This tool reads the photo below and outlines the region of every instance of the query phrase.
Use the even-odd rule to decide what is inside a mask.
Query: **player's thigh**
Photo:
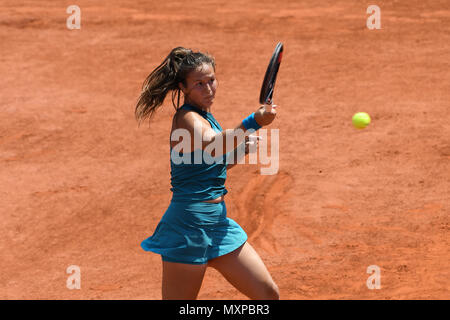
[[[208,261],[208,266],[212,267],[217,270],[237,289],[252,299],[279,299],[279,293],[278,288],[260,257],[251,245],[247,241],[243,246],[226,255],[215,258]]]
[[[184,299],[191,300],[196,299],[202,283],[207,266],[207,264],[200,265],[177,263],[165,261],[162,261],[163,265],[162,290],[162,300],[169,300],[174,299],[179,300]]]

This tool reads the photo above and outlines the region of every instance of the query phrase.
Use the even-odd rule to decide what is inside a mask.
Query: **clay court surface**
[[[161,256],[141,250],[139,242],[151,235],[170,201],[169,135],[174,111],[169,98],[150,123],[137,126],[133,111],[143,80],[175,46],[183,46],[211,53],[216,57],[219,86],[212,112],[223,128],[233,128],[258,107],[259,90],[270,55],[279,40],[286,46],[274,97],[278,112],[277,119],[266,129],[279,129],[279,172],[275,175],[259,175],[263,165],[239,165],[228,171],[226,203],[229,215],[243,227],[280,288],[281,299],[449,299],[450,169],[450,4],[446,1],[277,1],[107,1],[2,1],[0,8],[0,252],[0,299],[161,299]],[[208,268],[198,299],[248,299],[225,281],[218,272]],[[381,30],[368,30],[366,8],[373,3],[381,7]],[[66,268],[72,264],[81,267],[81,290],[68,290]],[[68,30],[66,7],[75,4],[81,8],[81,30]],[[370,264],[381,267],[381,290],[369,290],[366,284]],[[363,131],[351,127],[351,116],[360,110],[370,114],[373,122]]]

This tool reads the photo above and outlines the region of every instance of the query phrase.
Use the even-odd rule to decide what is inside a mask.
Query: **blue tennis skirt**
[[[243,245],[247,240],[247,235],[243,229],[233,220],[227,217],[227,212],[225,202],[216,203],[200,202],[176,202],[172,201],[157,226],[152,236],[142,241],[141,246],[145,251],[151,251],[161,255],[163,261],[192,264],[205,264],[209,260],[231,252]]]

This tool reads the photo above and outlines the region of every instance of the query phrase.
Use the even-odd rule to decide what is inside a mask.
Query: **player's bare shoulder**
[[[211,127],[207,120],[200,115],[194,111],[180,109],[174,114],[172,125],[171,136],[173,136],[176,130],[187,130],[191,138],[192,149],[194,146],[194,137],[199,136],[203,137],[206,130],[211,129]],[[172,149],[178,142],[176,141],[171,141]],[[182,132],[177,132],[176,136],[182,136],[185,134]],[[197,131],[197,133],[193,132]]]
[[[203,125],[208,124],[208,122],[196,112],[189,110],[179,109],[175,114],[173,118],[172,127],[172,131],[176,129],[186,129],[193,134],[194,130],[194,126],[198,126],[203,127]]]

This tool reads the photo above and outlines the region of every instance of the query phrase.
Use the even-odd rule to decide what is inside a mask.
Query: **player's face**
[[[207,109],[213,104],[216,91],[217,87],[217,80],[215,76],[214,68],[209,64],[203,64],[202,66],[193,71],[189,73],[186,79],[186,87],[180,83],[180,87],[184,93],[185,97],[185,101],[203,109]]]

